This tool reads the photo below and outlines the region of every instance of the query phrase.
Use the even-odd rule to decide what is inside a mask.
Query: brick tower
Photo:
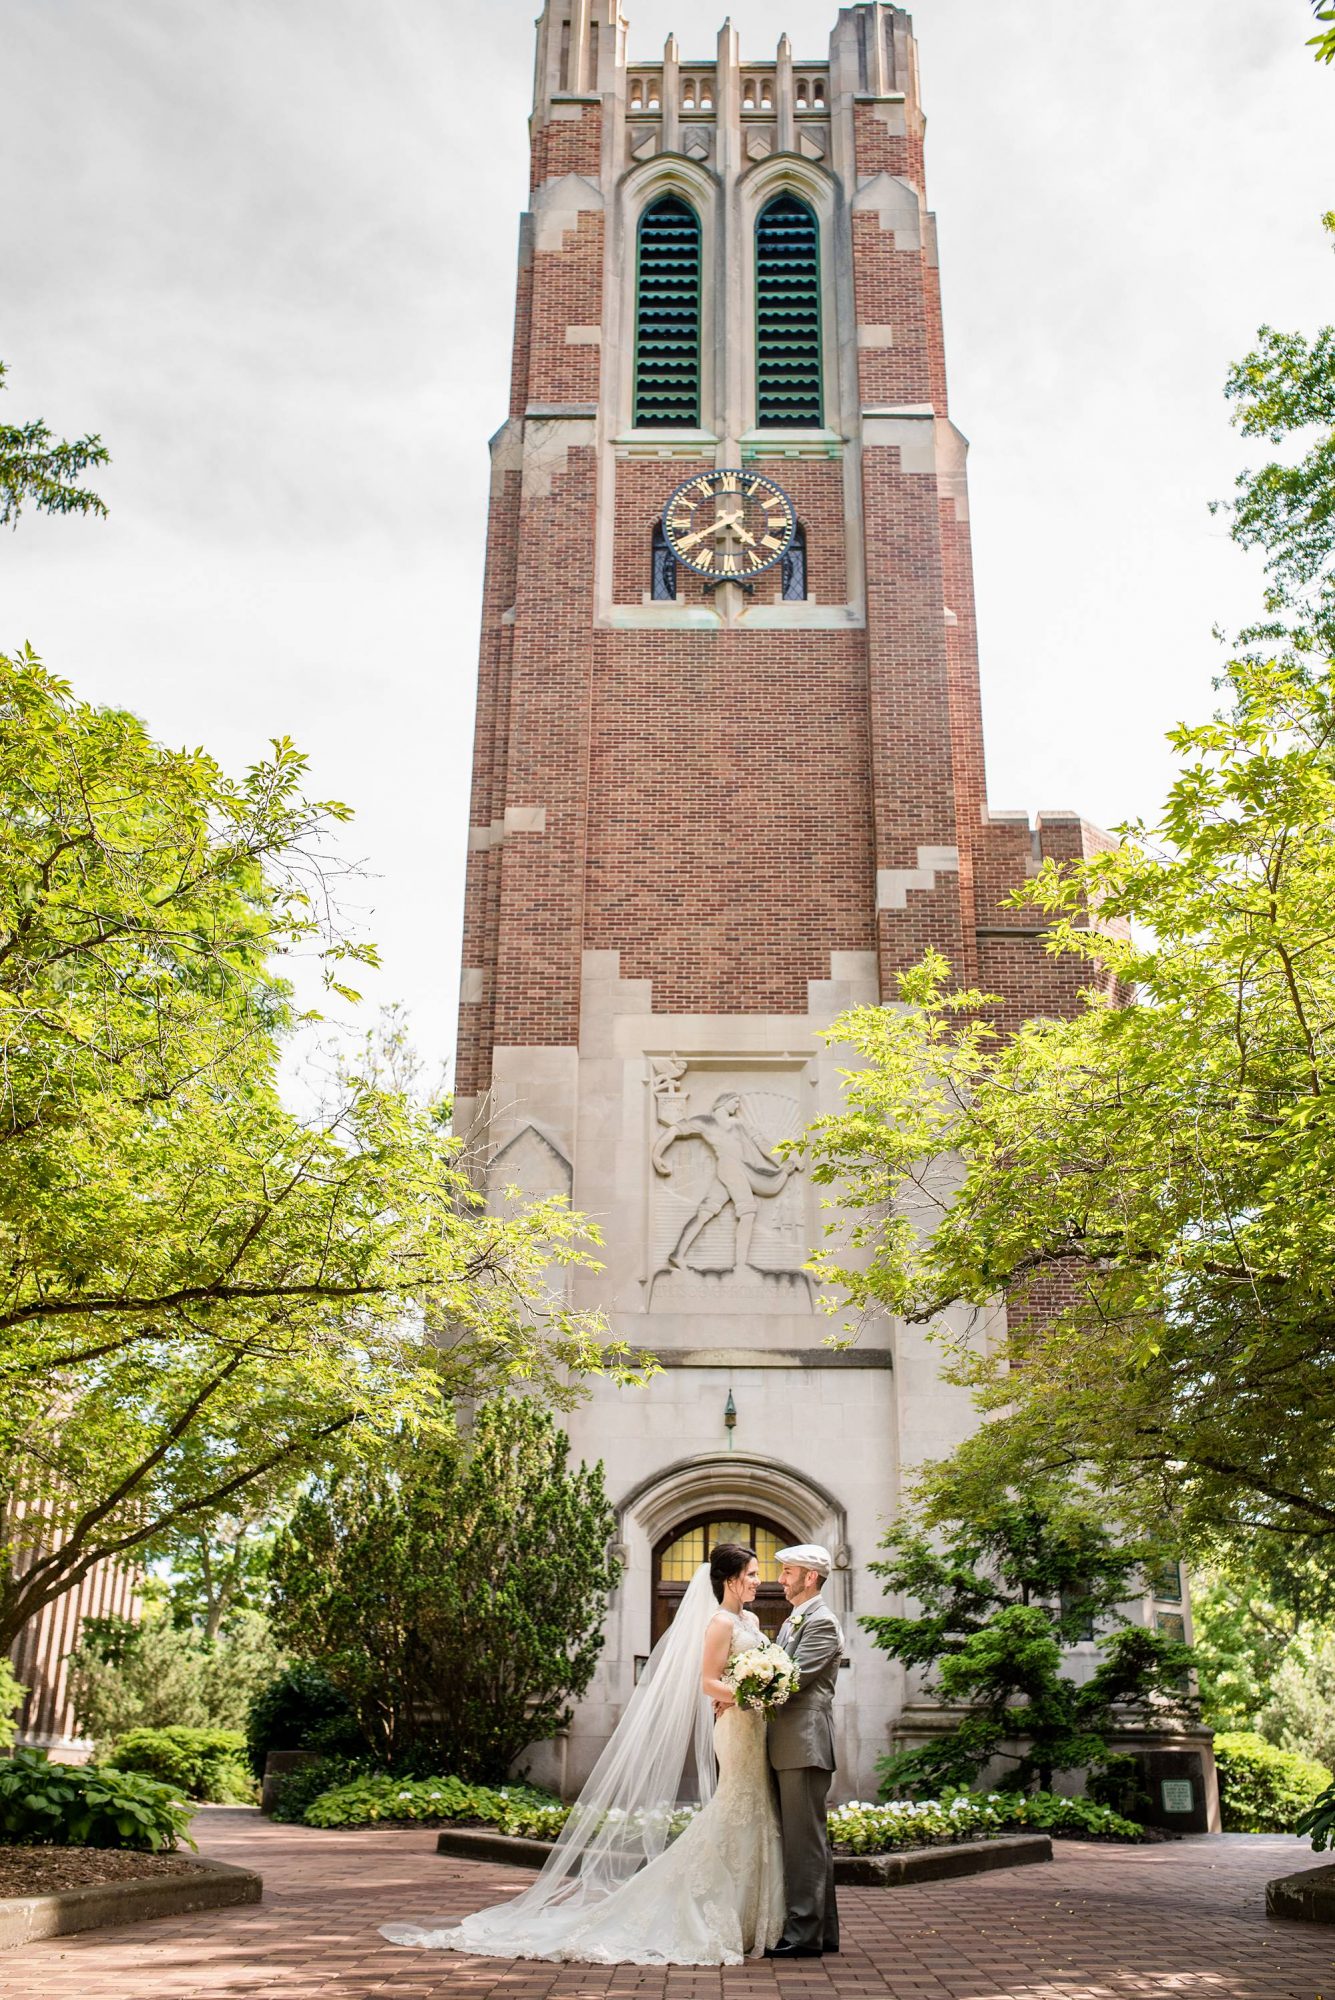
[[[838,1101],[839,1054],[817,1035],[848,1004],[895,997],[895,975],[935,945],[965,981],[1007,995],[1014,1018],[1071,1007],[1074,975],[1042,953],[1037,925],[1001,901],[1047,855],[1078,855],[1097,837],[1074,816],[994,816],[986,809],[963,439],[948,417],[934,222],[926,206],[916,50],[906,13],[873,0],[839,10],[824,59],[745,62],[727,24],[713,60],[628,64],[618,0],[548,0],[538,26],[530,207],[522,225],[511,413],[494,438],[459,1039],[457,1119],[490,1161],[493,1186],[563,1194],[604,1228],[605,1270],[576,1279],[576,1294],[665,1364],[647,1391],[600,1390],[571,1422],[576,1450],[605,1460],[626,1563],[598,1681],[546,1775],[570,1786],[584,1773],[709,1537],[826,1541],[838,1562],[830,1593],[850,1632],[840,1717],[842,1785],[864,1796],[889,1730],[912,1724],[899,1671],[866,1644],[854,1621],[881,1601],[864,1572],[907,1465],[950,1446],[974,1420],[917,1331],[885,1322],[848,1352],[831,1352],[803,1264],[820,1226],[815,1191],[771,1149]]]

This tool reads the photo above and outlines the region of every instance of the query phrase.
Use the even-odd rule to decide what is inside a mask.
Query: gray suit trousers
[[[826,1827],[827,1799],[833,1777],[832,1771],[808,1766],[777,1770],[787,1909],[784,1934],[791,1943],[836,1951],[839,1944],[839,1924],[834,1882],[834,1864]]]

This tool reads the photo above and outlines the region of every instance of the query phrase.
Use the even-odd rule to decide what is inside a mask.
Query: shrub
[[[470,1784],[451,1776],[413,1780],[380,1774],[361,1776],[322,1794],[307,1808],[303,1823],[318,1828],[342,1828],[398,1821],[425,1823],[464,1822],[494,1826],[504,1833],[553,1839],[564,1824],[571,1808],[547,1794],[522,1786],[494,1788]]]
[[[520,1397],[500,1397],[479,1407],[468,1435],[421,1447],[398,1471],[358,1467],[304,1494],[274,1549],[271,1566],[274,1629],[291,1652],[320,1666],[352,1703],[367,1743],[383,1765],[399,1769],[410,1753],[471,1780],[498,1782],[529,1744],[548,1738],[569,1719],[569,1702],[588,1688],[602,1647],[604,1611],[620,1569],[607,1553],[616,1518],[607,1501],[601,1465],[569,1467],[569,1441],[546,1410]]]
[[[161,1610],[138,1623],[121,1619],[88,1620],[79,1644],[69,1657],[69,1683],[78,1726],[101,1746],[140,1729],[156,1730],[176,1726],[217,1730],[242,1728],[255,1687],[273,1676],[279,1657],[266,1620],[254,1613],[239,1614],[233,1629],[210,1642],[191,1627],[177,1627]]]
[[[17,1680],[9,1660],[0,1655],[0,1751],[8,1750],[12,1746],[17,1730],[17,1718],[27,1691],[26,1687]]]
[[[1316,1798],[1294,1823],[1293,1830],[1296,1834],[1310,1835],[1312,1849],[1319,1851],[1335,1846],[1335,1782]]]
[[[251,1701],[245,1727],[246,1751],[254,1776],[263,1777],[268,1750],[319,1750],[352,1758],[368,1751],[349,1702],[320,1668],[305,1662],[295,1662],[260,1689]]]
[[[254,1802],[255,1786],[244,1760],[244,1738],[240,1731],[173,1727],[162,1729],[136,1729],[119,1740],[103,1768],[143,1773],[187,1794],[190,1798],[210,1802]]]
[[[1087,1797],[1068,1797],[1060,1794],[1040,1792],[1029,1795],[1005,1795],[1004,1804],[1008,1827],[1033,1829],[1047,1832],[1056,1837],[1126,1841],[1141,1841],[1146,1837],[1144,1826],[1107,1805]]]
[[[276,1782],[274,1802],[270,1816],[275,1821],[283,1823],[303,1823],[307,1809],[321,1796],[358,1778],[376,1774],[374,1764],[368,1758],[328,1756],[297,1767],[279,1777]]]
[[[1322,1765],[1295,1752],[1280,1750],[1252,1732],[1216,1733],[1214,1751],[1219,1777],[1222,1827],[1226,1832],[1289,1833],[1332,1780],[1332,1773]]]
[[[905,1515],[882,1540],[889,1558],[869,1566],[896,1598],[916,1606],[916,1613],[862,1617],[874,1643],[907,1666],[929,1669],[924,1687],[961,1719],[922,1745],[892,1752],[879,1760],[881,1797],[892,1800],[909,1793],[929,1800],[978,1783],[995,1758],[1014,1765],[1006,1774],[1017,1790],[1050,1789],[1056,1773],[1083,1770],[1106,1759],[1117,1731],[1129,1721],[1189,1713],[1182,1680],[1192,1661],[1189,1648],[1127,1621],[1119,1607],[1132,1593],[1132,1576],[1145,1558],[1143,1547],[1118,1543],[1082,1493],[1052,1487],[1016,1499],[997,1494],[946,1522],[939,1537]],[[1073,1677],[1066,1654],[1071,1645],[1095,1636],[1103,1658],[1083,1679]]]
[[[19,1844],[157,1849],[177,1846],[182,1839],[194,1847],[186,1832],[192,1811],[176,1789],[137,1772],[124,1772],[97,1766],[79,1767],[53,1764],[43,1751],[18,1750],[9,1761],[0,1762],[0,1839]]]
[[[1122,1817],[1133,1821],[1154,1816],[1154,1803],[1148,1788],[1144,1767],[1136,1757],[1120,1753],[1107,1755],[1100,1765],[1089,1770],[1086,1780],[1086,1792],[1089,1800],[1111,1809]]]

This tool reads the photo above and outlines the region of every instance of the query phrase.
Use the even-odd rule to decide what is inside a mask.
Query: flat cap
[[[828,1576],[833,1566],[829,1551],[823,1546],[815,1544],[801,1544],[778,1550],[775,1559],[779,1564],[792,1563],[805,1569],[819,1572],[824,1576]]]

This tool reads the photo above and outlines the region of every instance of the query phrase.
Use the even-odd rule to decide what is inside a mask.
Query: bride
[[[782,1851],[766,1753],[766,1715],[739,1708],[722,1676],[730,1656],[754,1644],[761,1629],[749,1606],[760,1582],[756,1552],[737,1544],[719,1544],[695,1575],[535,1883],[516,1899],[443,1926],[385,1925],[381,1933],[392,1942],[496,1957],[653,1965],[734,1965],[778,1942],[784,1918]],[[674,1840],[686,1801],[700,1806]]]

